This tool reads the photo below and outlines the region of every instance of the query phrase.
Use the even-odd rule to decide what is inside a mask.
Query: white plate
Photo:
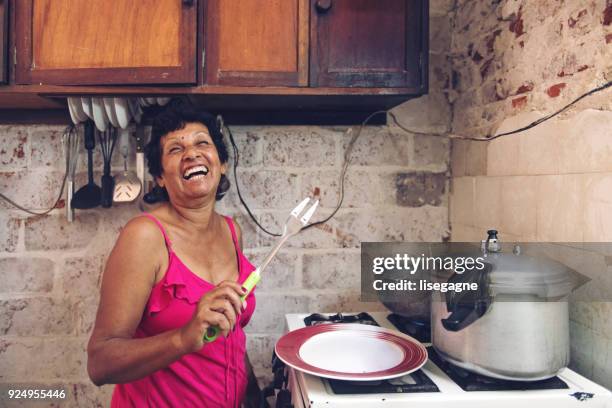
[[[144,98],[148,105],[149,106],[153,106],[157,104],[157,99],[154,97],[147,97],[149,98]]]
[[[82,107],[81,101],[79,97],[72,97],[68,99],[68,100],[74,114],[78,121],[81,122],[88,120],[88,118],[84,111]]]
[[[94,121],[98,130],[102,132],[105,131],[108,126],[108,118],[105,111],[104,102],[102,98],[92,98],[92,106]]]
[[[110,122],[113,127],[119,127],[119,125],[115,111],[114,105],[114,98],[110,98],[104,97],[106,98],[103,98],[105,110],[108,118]]]
[[[165,106],[170,100],[172,98],[164,97],[157,97],[156,99],[158,104],[161,106]]]
[[[114,111],[116,115],[117,122],[122,129],[126,129],[129,124],[131,116],[130,111],[127,100],[124,98],[114,98]]]
[[[275,347],[276,355],[289,366],[312,375],[334,379],[356,381],[372,381],[393,378],[405,375],[417,370],[427,362],[427,351],[423,345],[414,339],[401,333],[379,327],[360,324],[325,324],[316,326],[311,326],[289,332],[278,341]]]
[[[92,102],[90,97],[82,97],[81,100],[82,107],[84,112],[88,117],[88,118],[93,120],[94,119],[93,114]]]
[[[72,122],[76,125],[80,122],[72,108],[71,98],[69,96],[67,99],[67,103],[69,110],[69,112]]]

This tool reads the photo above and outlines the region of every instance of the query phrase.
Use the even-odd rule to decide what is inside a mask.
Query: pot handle
[[[446,298],[447,309],[450,314],[447,318],[441,319],[441,323],[446,330],[456,332],[466,328],[486,313],[491,303],[491,297],[488,290],[488,274],[491,269],[491,265],[486,262],[484,270],[473,270],[460,274],[455,273],[449,278],[448,282],[457,283],[477,283],[478,287],[477,291],[458,292],[446,292]]]

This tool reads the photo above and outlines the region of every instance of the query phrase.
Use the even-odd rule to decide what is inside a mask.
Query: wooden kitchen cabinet
[[[259,86],[308,86],[308,44],[309,0],[208,0],[204,19],[205,23],[205,59],[206,83],[213,85]]]
[[[417,88],[426,93],[427,83],[428,27],[428,0],[311,0],[310,43],[310,85],[317,87],[374,87],[378,88],[395,87]]]
[[[8,27],[8,0],[0,0],[0,84],[6,83],[8,78],[7,71],[7,59]]]
[[[16,54],[15,83],[20,84],[59,84],[63,85],[108,84],[196,84],[196,66],[197,2],[184,0],[17,0],[13,2],[15,9],[15,40]]]

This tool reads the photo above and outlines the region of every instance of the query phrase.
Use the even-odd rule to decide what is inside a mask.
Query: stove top
[[[498,379],[474,373],[452,364],[444,360],[435,350],[433,346],[427,347],[429,359],[441,369],[458,385],[465,391],[499,391],[536,390],[569,389],[566,383],[556,376],[545,380],[533,381],[515,381]]]
[[[291,368],[287,368],[288,388],[291,392],[291,404],[296,408],[318,407],[319,406],[357,408],[366,407],[397,408],[409,406],[420,408],[450,407],[457,408],[508,408],[553,407],[612,408],[612,393],[569,369],[565,369],[549,384],[539,384],[537,389],[528,389],[506,384],[504,390],[499,390],[490,384],[487,377],[475,380],[490,388],[481,392],[469,391],[462,386],[462,380],[444,369],[444,364],[437,365],[431,349],[430,359],[421,369],[409,375],[396,379],[377,382],[362,382],[329,380],[300,372]],[[286,329],[290,331],[313,324],[337,323],[337,320],[359,323],[373,324],[389,329],[396,330],[394,318],[387,313],[381,312],[370,313],[306,314],[286,314]],[[409,332],[411,336],[416,338],[414,334]]]

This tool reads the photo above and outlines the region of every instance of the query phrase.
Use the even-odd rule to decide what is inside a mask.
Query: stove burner
[[[375,326],[380,326],[376,322],[372,316],[367,313],[352,314],[346,315],[339,313],[332,315],[327,315],[316,313],[308,316],[304,318],[304,322],[306,326],[311,326],[323,324],[340,323],[354,323],[365,324]]]
[[[417,316],[413,317],[407,317],[393,313],[387,316],[387,318],[399,331],[410,336],[423,343],[431,343],[430,317],[421,317]]]
[[[558,377],[554,377],[549,379],[536,381],[517,381],[498,379],[474,373],[445,361],[431,346],[427,348],[429,360],[433,362],[443,371],[458,385],[465,391],[503,391],[526,390],[569,389],[567,384]]]
[[[431,392],[439,392],[438,388],[429,377],[420,370],[404,376],[388,380],[372,381],[347,381],[327,379],[334,393],[339,395],[350,394],[369,394],[392,393],[408,393]]]

